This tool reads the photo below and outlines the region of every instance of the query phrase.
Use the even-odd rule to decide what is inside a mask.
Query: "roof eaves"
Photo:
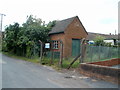
[[[78,16],[76,16],[81,24],[83,28],[87,34],[88,36],[88,33],[80,20]]]
[[[49,35],[57,34],[64,33],[64,31],[59,32],[49,33]]]

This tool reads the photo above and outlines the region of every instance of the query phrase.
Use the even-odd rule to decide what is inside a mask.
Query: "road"
[[[116,88],[119,86],[116,84],[114,84],[100,80],[98,80],[86,77],[82,75],[76,75],[72,73],[65,73],[59,72],[55,70],[50,67],[46,66],[43,66],[39,64],[36,64],[29,62],[17,59],[12,58],[4,55],[2,55],[2,62],[0,62],[1,65],[2,63],[2,88]],[[69,78],[70,77],[72,78]]]

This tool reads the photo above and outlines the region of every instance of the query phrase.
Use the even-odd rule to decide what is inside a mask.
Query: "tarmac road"
[[[16,59],[6,56],[2,54],[2,62],[0,61],[0,65],[2,64],[2,72],[1,71],[0,73],[2,73],[2,84],[2,88],[118,88],[118,85],[116,84],[112,84],[112,83],[100,80],[98,80],[83,76],[84,75],[75,75],[71,73],[72,74],[65,72],[67,73],[64,73],[58,72],[50,67],[46,66],[43,66],[39,64],[36,64],[29,62],[17,59]]]

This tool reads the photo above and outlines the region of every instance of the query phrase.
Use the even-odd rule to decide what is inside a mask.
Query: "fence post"
[[[85,56],[86,52],[86,41],[84,37],[82,45],[82,50],[81,59],[82,63],[81,61],[82,64],[84,61]]]
[[[84,62],[83,61],[83,47],[85,39],[84,37],[81,41],[80,46],[81,44],[80,48],[81,58],[79,60],[80,63]]]
[[[53,49],[53,42],[51,40],[51,54],[50,65],[54,64],[53,63],[54,52]]]
[[[40,49],[40,63],[42,61],[42,57],[43,49],[42,41],[40,40],[39,40],[41,48]]]
[[[51,55],[50,65],[54,64],[53,63],[54,52],[52,50]]]
[[[91,55],[90,53],[91,57],[91,62],[93,62],[93,57],[92,59],[93,55],[93,47],[91,45],[90,50]]]
[[[100,61],[100,53],[101,55],[100,48],[100,44],[99,46],[99,60],[97,61]]]
[[[59,39],[60,43],[60,57],[59,66],[62,67],[62,63],[63,55],[63,42],[60,40]]]

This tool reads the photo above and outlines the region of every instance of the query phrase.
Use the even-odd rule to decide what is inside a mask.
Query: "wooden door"
[[[72,39],[72,56],[75,57],[79,55],[80,53],[80,39]]]

